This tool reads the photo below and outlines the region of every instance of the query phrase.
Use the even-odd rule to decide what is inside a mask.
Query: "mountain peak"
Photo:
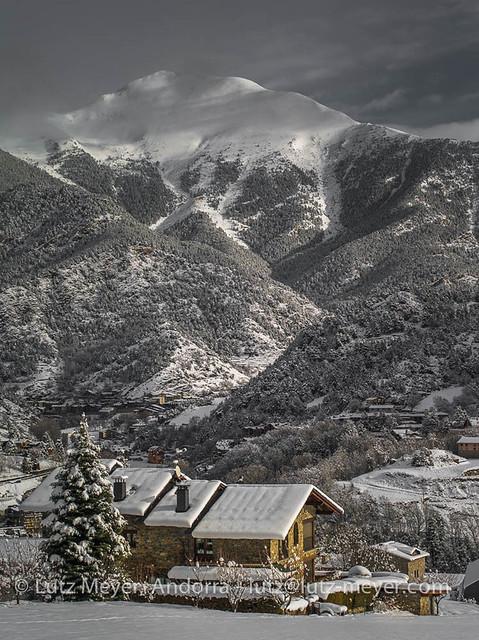
[[[245,155],[249,158],[282,151],[292,145],[296,149],[328,139],[356,123],[346,115],[328,108],[301,94],[269,90],[252,81],[237,77],[201,76],[162,71],[133,81],[117,92],[104,95],[91,105],[67,114],[55,116],[52,121],[66,139],[75,138],[93,155],[100,159],[110,156],[147,156],[162,163],[175,164],[200,152],[222,153],[227,156]]]

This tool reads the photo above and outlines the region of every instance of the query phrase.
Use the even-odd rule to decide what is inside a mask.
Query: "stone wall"
[[[312,580],[314,575],[314,560],[317,552],[314,548],[305,552],[303,548],[304,532],[304,522],[315,518],[316,512],[313,506],[306,505],[301,511],[296,520],[298,539],[298,544],[294,545],[294,523],[289,532],[287,538],[287,546],[278,540],[234,539],[212,539],[211,544],[212,554],[201,559],[195,557],[195,542],[191,534],[191,530],[172,527],[146,527],[140,518],[127,517],[128,524],[124,532],[130,540],[134,541],[132,545],[132,555],[128,563],[128,567],[134,579],[141,580],[166,576],[169,570],[176,565],[187,565],[199,560],[206,564],[215,565],[221,558],[226,561],[231,560],[247,566],[256,566],[264,564],[269,554],[274,562],[280,562],[293,552],[297,552],[307,566],[306,579]]]
[[[403,559],[396,556],[391,555],[390,558],[395,567],[402,573],[407,574],[412,582],[417,582],[423,580],[426,568],[426,558],[422,557],[414,560]]]

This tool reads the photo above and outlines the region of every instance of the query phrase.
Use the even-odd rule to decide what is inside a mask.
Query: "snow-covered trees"
[[[276,603],[284,613],[290,604],[294,595],[299,594],[303,592],[306,575],[306,566],[300,554],[293,551],[281,564],[275,563],[269,555],[267,561],[266,567],[268,571],[268,578],[266,582],[268,597]],[[314,582],[314,576],[309,576],[310,580]]]
[[[221,558],[218,563],[218,575],[219,583],[223,588],[231,608],[233,612],[237,612],[240,603],[245,597],[250,588],[249,577],[242,565],[232,560],[226,562]]]
[[[455,410],[453,415],[451,419],[451,426],[455,428],[463,428],[467,425],[469,418],[468,414],[462,407],[458,406]]]
[[[22,471],[24,474],[28,474],[32,472],[34,468],[34,464],[31,456],[28,452],[23,458],[22,463]]]
[[[128,545],[121,533],[124,520],[114,505],[111,486],[106,469],[99,460],[99,448],[91,441],[85,416],[83,415],[78,433],[59,473],[52,494],[54,509],[45,522],[49,536],[43,548],[47,558],[47,576],[50,582],[54,582],[59,592],[62,584],[71,592],[68,597],[80,597],[85,594],[85,585],[91,585],[95,580],[103,582],[118,575],[123,561],[129,553]]]
[[[36,580],[41,580],[44,557],[41,551],[38,539],[32,538],[25,538],[9,537],[0,540],[0,600],[11,598],[15,596],[19,597],[20,591],[24,595],[31,595],[34,591]],[[20,588],[21,585],[27,587],[27,589]]]
[[[394,571],[395,567],[389,555],[380,549],[373,547],[371,541],[360,528],[351,524],[341,522],[326,530],[325,534],[322,538],[325,552],[335,554],[339,563],[342,565],[339,568],[346,570],[355,565],[361,565],[366,567],[371,571]]]

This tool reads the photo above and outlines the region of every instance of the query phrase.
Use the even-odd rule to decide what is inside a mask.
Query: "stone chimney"
[[[127,488],[126,484],[127,476],[121,475],[123,476],[117,476],[113,478],[113,496],[114,502],[122,501],[126,498],[127,492]]]
[[[181,513],[188,511],[190,507],[190,502],[189,491],[190,487],[189,483],[184,482],[177,485],[176,494],[177,501],[176,504],[176,512]]]

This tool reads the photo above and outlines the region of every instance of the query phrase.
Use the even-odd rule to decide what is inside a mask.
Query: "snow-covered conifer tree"
[[[91,585],[95,580],[104,582],[121,574],[122,563],[129,553],[129,547],[121,532],[125,522],[113,503],[112,489],[106,468],[99,459],[99,449],[91,440],[86,419],[83,414],[78,433],[74,439],[72,448],[68,452],[64,463],[57,476],[52,495],[54,508],[46,523],[48,535],[44,548],[47,559],[47,572],[48,580],[58,585],[62,583],[72,590],[66,597],[96,597],[84,592],[85,583]]]
[[[453,415],[451,419],[451,423],[454,428],[464,428],[469,418],[468,414],[462,407],[458,406],[455,410]]]

